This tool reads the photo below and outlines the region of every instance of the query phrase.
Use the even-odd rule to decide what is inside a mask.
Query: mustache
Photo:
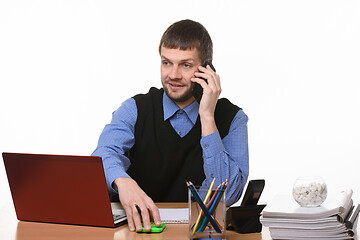
[[[179,82],[184,80],[181,78],[174,78],[174,79],[169,77],[169,78],[166,79],[166,81],[170,81]]]

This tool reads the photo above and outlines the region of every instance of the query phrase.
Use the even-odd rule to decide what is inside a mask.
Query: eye
[[[185,68],[191,68],[191,65],[186,63],[184,65]]]

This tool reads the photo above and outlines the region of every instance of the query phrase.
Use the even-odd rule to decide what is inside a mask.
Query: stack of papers
[[[293,239],[297,240],[322,239],[355,239],[354,234],[354,229],[356,228],[356,224],[352,225],[352,228],[348,228],[345,223],[354,209],[352,197],[353,190],[349,189],[328,197],[320,207],[302,207],[296,203],[292,196],[282,195],[276,196],[264,209],[260,218],[261,223],[265,226],[269,228],[270,234],[273,239]]]

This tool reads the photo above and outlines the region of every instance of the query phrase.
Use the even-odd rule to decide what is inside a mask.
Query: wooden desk
[[[60,239],[73,240],[93,240],[97,239],[106,240],[163,240],[175,240],[188,239],[188,224],[167,224],[166,229],[161,234],[150,234],[130,232],[126,224],[117,228],[108,228],[70,225],[41,223],[18,221],[14,210],[13,205],[9,205],[1,208],[0,221],[0,240],[56,240]],[[227,240],[237,239],[250,240],[271,240],[268,230],[264,229],[262,233],[246,234],[239,234],[233,231],[227,231],[226,236]],[[159,207],[167,208],[171,205],[159,205]]]

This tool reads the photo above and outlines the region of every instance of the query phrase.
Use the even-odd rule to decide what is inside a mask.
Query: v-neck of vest
[[[172,134],[175,134],[178,139],[183,140],[187,138],[189,138],[189,136],[193,135],[193,132],[196,131],[196,128],[201,125],[199,116],[198,116],[196,121],[194,125],[188,133],[182,137],[180,136],[179,135],[173,127],[170,122],[170,119],[168,119],[165,121],[166,127],[171,129]],[[201,135],[201,131],[200,129],[200,133]]]

